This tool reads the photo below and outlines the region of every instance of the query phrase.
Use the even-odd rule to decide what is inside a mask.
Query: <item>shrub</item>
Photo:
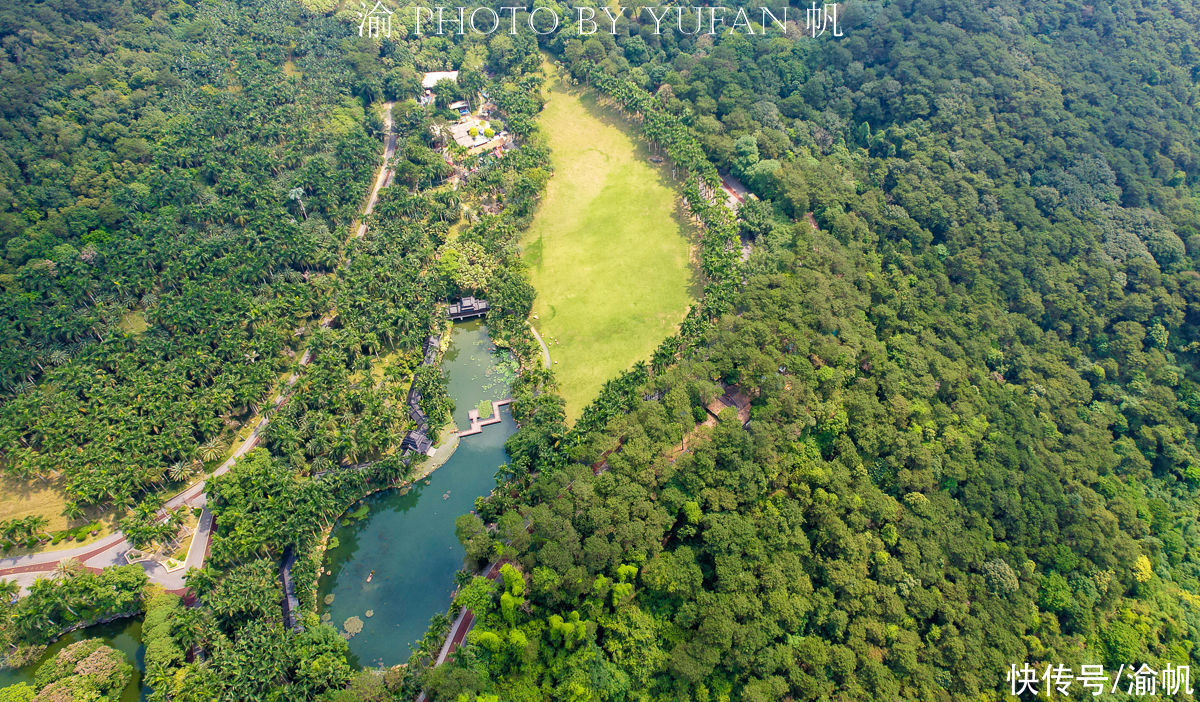
[[[0,689],[0,702],[30,702],[35,698],[36,690],[23,681]]]
[[[69,699],[115,698],[131,679],[133,671],[124,654],[103,644],[100,639],[85,639],[63,648],[56,656],[39,667],[35,675],[35,685],[41,689],[41,697],[55,699],[59,696]]]

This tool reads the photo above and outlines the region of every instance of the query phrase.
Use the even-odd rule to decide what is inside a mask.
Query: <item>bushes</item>
[[[184,652],[172,633],[172,629],[183,609],[180,598],[164,591],[158,591],[146,596],[145,615],[142,632],[142,640],[145,647],[145,665],[148,682],[165,679],[171,674],[171,670],[184,662]],[[166,699],[168,690],[155,688],[152,693],[152,699]]]
[[[40,691],[37,698],[49,700],[67,699],[76,700],[96,700],[100,699],[117,700],[132,677],[133,669],[124,654],[103,644],[100,639],[86,639],[63,648],[56,656],[39,667],[35,676],[35,685]]]
[[[21,682],[0,689],[0,702],[31,702],[34,698],[37,690],[26,683]]]
[[[31,515],[20,519],[6,520],[0,523],[0,546],[5,551],[18,547],[31,548],[44,541],[48,538],[45,529],[47,522],[46,518],[39,515]]]

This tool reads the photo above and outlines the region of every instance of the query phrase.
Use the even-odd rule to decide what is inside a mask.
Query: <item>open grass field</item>
[[[661,341],[674,332],[692,302],[694,289],[688,226],[678,209],[678,198],[665,173],[648,161],[649,153],[626,132],[620,116],[596,104],[593,98],[561,84],[548,65],[547,104],[539,120],[552,153],[554,173],[533,223],[522,243],[537,294],[533,321],[548,346],[569,418],[573,422],[606,382],[638,360],[647,360]]]
[[[54,486],[46,483],[21,481],[10,476],[2,476],[0,482],[0,521],[18,519],[33,515],[41,515],[49,520],[48,530],[53,531],[68,528],[68,519],[61,514],[66,504],[65,495]]]
[[[48,521],[45,532],[52,533],[91,523],[100,523],[95,535],[84,535],[78,540],[69,538],[57,544],[46,543],[32,549],[15,548],[3,553],[4,557],[17,556],[35,552],[70,548],[86,544],[110,534],[114,525],[112,516],[97,508],[88,509],[82,518],[69,520],[62,514],[66,504],[66,497],[58,485],[37,481],[23,481],[10,476],[2,476],[0,480],[0,522],[36,515],[46,517]]]

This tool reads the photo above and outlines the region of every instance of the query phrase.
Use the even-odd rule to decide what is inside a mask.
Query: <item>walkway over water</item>
[[[337,547],[327,550],[325,568],[334,574],[320,578],[318,602],[332,593],[334,600],[322,610],[331,624],[343,631],[348,618],[357,617],[363,622],[362,632],[348,639],[351,651],[361,666],[392,665],[408,660],[411,645],[422,639],[432,616],[447,611],[455,585],[453,574],[462,567],[465,554],[455,535],[455,519],[473,509],[475,498],[491,491],[496,470],[507,461],[503,443],[516,429],[506,405],[498,403],[492,406],[497,422],[460,441],[456,451],[443,466],[410,489],[390,489],[363,500],[370,510],[364,519],[340,523],[331,534],[338,539]],[[509,397],[509,380],[481,322],[455,325],[450,347],[443,359],[451,396],[457,402],[453,418],[458,427],[469,427],[469,414],[482,404]]]

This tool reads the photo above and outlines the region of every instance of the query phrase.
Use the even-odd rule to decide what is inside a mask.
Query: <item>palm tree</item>
[[[11,604],[15,602],[21,588],[17,582],[12,580],[0,580],[0,603],[5,604]]]
[[[64,508],[63,513],[69,520],[73,521],[84,516],[84,510],[77,502],[69,502]]]
[[[70,355],[64,350],[60,348],[57,348],[50,352],[48,359],[53,366],[61,366],[66,364],[70,359]]]
[[[172,480],[177,482],[185,480],[191,472],[191,467],[183,462],[179,461],[172,464],[168,469],[168,474]]]
[[[52,578],[60,580],[71,580],[86,570],[84,564],[74,557],[70,557],[62,560],[57,563],[52,573]]]
[[[288,195],[289,199],[296,201],[300,208],[303,217],[307,221],[307,213],[302,199],[305,193],[303,187],[296,187],[289,190]]]
[[[200,446],[200,457],[205,462],[213,461],[220,457],[222,453],[222,448],[217,436],[214,436]]]
[[[25,523],[29,534],[36,537],[39,541],[43,541],[44,531],[49,523],[48,518],[40,515],[33,515],[25,519]]]

